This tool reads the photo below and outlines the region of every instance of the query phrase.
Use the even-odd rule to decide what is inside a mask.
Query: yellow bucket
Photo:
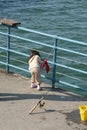
[[[87,106],[80,106],[79,108],[80,112],[80,116],[82,121],[87,121]]]

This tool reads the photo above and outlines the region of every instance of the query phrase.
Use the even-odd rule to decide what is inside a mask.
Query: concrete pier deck
[[[53,90],[49,89],[52,87],[50,85],[43,83],[42,82],[43,91],[38,91],[34,88],[35,89],[30,88],[30,79],[14,74],[7,74],[4,72],[0,71],[0,130],[87,130],[87,123],[81,121],[79,111],[79,106],[82,105],[87,105],[87,98],[73,93],[61,90],[61,89]],[[29,113],[31,109],[39,100],[42,96],[45,96],[44,99],[45,104],[44,107],[40,108],[39,105],[31,115]],[[44,94],[48,93],[47,94],[47,95]]]

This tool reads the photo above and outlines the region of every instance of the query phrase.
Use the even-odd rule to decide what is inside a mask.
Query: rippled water
[[[83,41],[87,43],[87,0],[0,0],[0,18],[6,18],[21,22],[21,26],[24,27],[35,30],[40,31],[46,33],[57,35],[63,37],[70,38],[76,40]],[[82,52],[87,53],[87,51],[86,47],[83,47],[83,50],[79,45],[78,48],[79,52],[82,51]],[[75,50],[76,49],[77,49],[76,45],[73,45],[71,43],[69,47]],[[71,57],[74,59],[74,57],[72,54],[68,56]],[[81,62],[81,57],[77,57],[75,56],[75,58],[79,58]],[[66,44],[62,44],[66,49]],[[84,62],[86,62],[86,58],[84,58]],[[82,66],[80,65],[79,65],[78,68]],[[87,68],[85,68],[86,69],[87,71]],[[17,49],[16,47],[15,49]],[[82,75],[81,77],[83,77]],[[27,44],[26,45],[27,47]],[[59,62],[59,59],[58,60]],[[70,63],[71,65],[71,62]],[[86,76],[85,77],[86,79]]]
[[[83,41],[86,42],[87,40],[87,0],[0,0],[0,17],[3,18],[7,18],[22,22],[21,23],[21,26],[33,29],[39,31],[57,35],[64,37],[70,38]]]

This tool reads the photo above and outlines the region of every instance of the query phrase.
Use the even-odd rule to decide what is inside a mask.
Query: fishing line
[[[29,114],[32,114],[33,112],[37,107],[38,105],[40,109],[41,108],[44,107],[45,103],[43,100],[45,99],[51,89],[50,89],[48,90],[47,90],[45,94],[43,92],[42,95],[43,95],[39,100],[31,109],[29,112]]]
[[[41,109],[45,104],[46,103],[42,100],[46,99],[46,97],[50,91],[51,89],[52,91],[52,88],[48,90],[47,89],[46,93],[41,93],[41,95],[43,95],[39,100],[32,108],[29,113],[30,114],[34,113],[33,112],[36,108],[38,105]],[[43,59],[46,60],[47,63],[48,59],[52,54],[53,49],[52,49],[47,58]],[[44,62],[44,61],[43,60],[43,62]]]

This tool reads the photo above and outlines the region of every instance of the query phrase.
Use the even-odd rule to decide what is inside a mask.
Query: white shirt
[[[32,68],[36,67],[40,67],[41,60],[39,56],[37,55],[35,55],[31,58],[30,59],[28,63],[29,63],[29,70]]]

